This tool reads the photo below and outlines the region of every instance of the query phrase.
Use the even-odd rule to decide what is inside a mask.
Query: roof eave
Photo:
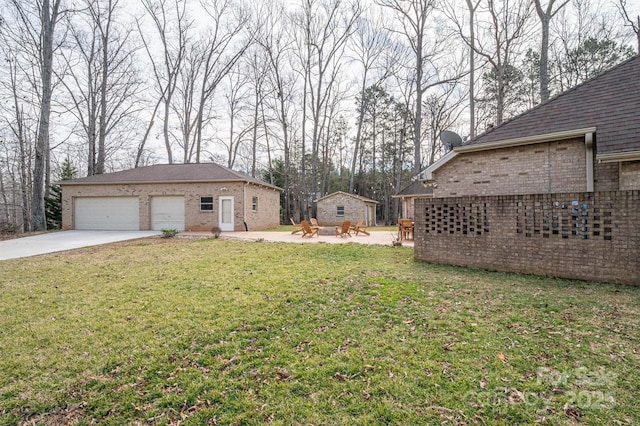
[[[603,163],[608,163],[630,161],[636,161],[640,160],[640,151],[625,151],[627,152],[622,152],[602,154],[596,154],[596,160]]]
[[[519,146],[567,139],[584,136],[586,134],[596,132],[596,127],[589,127],[587,128],[583,128],[550,133],[523,137],[484,143],[459,146],[454,148],[455,152],[464,153]]]
[[[419,174],[419,179],[424,182],[425,181],[433,181],[433,172],[457,156],[457,151],[454,149],[445,154],[445,155],[432,164]]]
[[[225,183],[232,182],[249,183],[270,188],[276,190],[283,191],[283,189],[271,184],[244,179],[197,179],[195,180],[161,180],[143,181],[131,180],[112,182],[88,181],[63,180],[54,183],[62,186],[65,185],[77,186],[86,185],[121,185],[144,184],[171,184],[194,183]]]
[[[316,203],[325,199],[330,198],[339,194],[348,196],[359,200],[366,203],[373,204],[378,204],[378,202],[374,200],[354,194],[350,194],[346,192],[342,191],[337,191],[319,198],[312,200]]]

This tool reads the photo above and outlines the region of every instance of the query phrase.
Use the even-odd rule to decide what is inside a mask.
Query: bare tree
[[[362,137],[362,131],[366,107],[365,103],[368,97],[364,96],[367,87],[380,84],[387,76],[390,70],[389,67],[383,67],[384,54],[388,54],[387,50],[393,45],[388,33],[389,32],[383,31],[382,19],[380,16],[370,19],[363,16],[359,19],[356,31],[353,38],[352,48],[355,59],[361,68],[361,75],[359,95],[358,99],[360,100],[358,107],[359,112],[356,127],[356,135],[354,141],[353,152],[350,172],[349,193],[354,193],[355,174]],[[377,70],[383,71],[374,76],[375,81],[370,81],[371,73]]]
[[[266,62],[265,51],[258,46],[256,46],[247,57],[245,62],[247,71],[250,75],[250,83],[252,95],[252,100],[251,104],[252,112],[251,147],[250,157],[251,164],[250,171],[251,177],[256,177],[257,170],[259,130],[264,129],[264,136],[268,144],[268,131],[263,109],[266,87],[266,74],[264,71],[268,66]],[[270,151],[267,149],[269,171],[271,168]]]
[[[237,6],[230,0],[202,0],[202,5],[209,16],[213,21],[213,28],[204,43],[208,48],[205,54],[204,70],[199,102],[196,128],[196,162],[200,162],[204,126],[209,119],[204,113],[206,106],[221,82],[231,71],[250,45],[254,42],[254,34],[257,28],[249,26],[250,14],[246,8]]]
[[[640,55],[640,15],[637,16],[635,21],[630,17],[627,8],[627,0],[619,0],[618,7],[619,11],[621,15],[625,21],[625,26],[629,26],[636,35],[638,52]]]
[[[3,38],[2,52],[4,56],[6,67],[6,79],[1,80],[0,84],[8,93],[7,111],[1,116],[11,134],[1,140],[6,150],[6,165],[9,169],[9,163],[14,163],[10,169],[12,178],[13,196],[9,197],[12,203],[20,212],[20,217],[13,218],[16,225],[21,225],[23,232],[31,231],[31,199],[33,152],[33,143],[37,121],[37,117],[34,112],[32,97],[21,90],[25,85],[28,91],[31,85],[25,82],[20,73],[21,66],[18,51],[21,50],[2,34]],[[14,143],[9,144],[8,139]],[[2,196],[7,196],[6,191]]]
[[[308,98],[311,117],[311,165],[312,169],[311,174],[310,191],[315,197],[318,187],[318,168],[321,139],[324,131],[322,125],[325,118],[323,114],[329,104],[333,85],[337,82],[340,72],[340,61],[343,55],[347,42],[355,30],[356,24],[361,12],[361,8],[359,2],[351,3],[344,7],[340,0],[304,0],[302,11],[295,21],[302,34],[299,52],[299,56],[304,70],[305,82],[303,115],[306,115],[306,102]]]
[[[292,193],[290,179],[293,174],[291,156],[291,127],[294,91],[296,86],[295,76],[289,63],[289,57],[292,50],[291,41],[287,36],[284,8],[282,4],[270,3],[260,12],[264,25],[257,35],[257,43],[266,51],[267,67],[267,79],[265,83],[270,87],[267,91],[271,96],[267,97],[267,103],[279,126],[284,162],[283,184],[284,188],[284,220],[288,221],[291,216]]]
[[[229,86],[225,98],[227,103],[228,137],[220,140],[227,150],[227,167],[232,168],[234,167],[238,153],[241,147],[246,141],[246,137],[251,133],[253,125],[246,117],[251,112],[248,103],[249,91],[247,88],[247,76],[237,71],[227,74]]]
[[[35,92],[39,94],[38,105],[38,121],[34,153],[33,172],[33,179],[31,191],[31,229],[35,231],[44,230],[46,226],[45,217],[45,199],[49,178],[50,122],[53,89],[54,85],[53,78],[54,56],[58,46],[55,39],[57,34],[56,27],[65,13],[62,7],[62,0],[43,0],[36,2],[26,2],[19,0],[10,0],[9,4],[16,15],[15,28],[12,29],[14,41],[20,44],[22,48],[31,49],[35,55],[31,59],[35,65],[32,70],[28,71],[33,77],[31,83]]]
[[[446,40],[431,30],[430,22],[436,7],[436,0],[377,0],[378,4],[393,11],[400,25],[389,29],[404,38],[410,49],[412,56],[413,66],[411,72],[411,78],[415,88],[413,141],[414,139],[414,160],[413,171],[417,175],[422,168],[422,117],[423,97],[429,88],[448,82],[457,81],[462,75],[442,76],[444,70],[437,66],[438,57],[450,53],[443,47]]]
[[[444,149],[440,140],[440,136],[443,131],[451,129],[457,121],[462,111],[460,107],[464,99],[459,93],[455,84],[446,84],[439,86],[438,92],[431,93],[425,98],[424,103],[425,115],[426,123],[425,127],[429,134],[428,138],[431,142],[428,153],[429,163],[433,163],[438,155]]]
[[[549,84],[549,72],[548,68],[549,60],[549,39],[550,23],[552,19],[570,0],[566,0],[562,3],[554,10],[553,7],[556,0],[549,0],[546,8],[543,8],[542,4],[542,0],[534,0],[535,4],[535,8],[541,24],[541,42],[539,66],[540,94],[540,101],[544,102],[549,99],[550,95]]]
[[[188,17],[186,0],[142,0],[142,4],[150,17],[154,27],[157,32],[161,46],[161,59],[156,58],[150,39],[145,38],[142,23],[138,20],[138,28],[142,37],[143,43],[152,65],[152,72],[158,88],[160,98],[164,106],[163,127],[163,136],[169,164],[173,163],[173,155],[170,134],[170,121],[172,100],[177,86],[179,73],[182,67],[189,39],[189,32],[193,25],[193,21]]]
[[[558,18],[552,21],[553,30],[557,35],[558,41],[557,45],[551,45],[551,49],[555,55],[558,91],[564,91],[587,79],[592,77],[611,67],[635,53],[630,47],[618,42],[622,37],[623,29],[615,11],[604,8],[602,3],[589,0],[572,0],[570,6],[562,9]]]
[[[530,3],[526,0],[506,0],[498,5],[494,0],[488,0],[485,11],[488,15],[488,20],[480,23],[482,30],[490,35],[485,40],[479,38],[475,49],[476,53],[485,59],[490,67],[492,76],[495,82],[494,92],[491,97],[495,100],[495,124],[501,124],[504,118],[506,93],[509,86],[510,70],[514,70],[514,63],[524,36],[527,30],[531,11]]]
[[[477,0],[475,3],[471,0],[466,0],[466,3],[469,10],[469,38],[468,42],[470,47],[469,54],[469,108],[470,130],[469,137],[472,138],[475,136],[475,128],[476,124],[475,113],[475,40],[475,13],[479,5],[481,0]]]
[[[171,108],[174,113],[179,125],[179,130],[176,135],[170,132],[175,142],[183,150],[182,163],[190,163],[196,147],[196,133],[195,128],[198,122],[198,113],[199,107],[198,103],[200,91],[200,87],[203,83],[202,78],[205,56],[200,43],[194,43],[189,45],[186,51],[182,66],[178,73],[178,80],[176,86],[176,90]]]
[[[134,98],[139,92],[142,85],[135,67],[135,47],[129,42],[133,32],[122,28],[122,23],[118,22],[120,0],[84,0],[84,8],[68,21],[73,42],[64,56],[67,66],[68,81],[61,79],[69,94],[71,102],[70,111],[81,126],[83,137],[88,143],[87,174],[91,175],[104,173],[108,147],[108,138],[122,126],[130,126],[133,115],[138,112]],[[122,140],[117,137],[111,140]]]

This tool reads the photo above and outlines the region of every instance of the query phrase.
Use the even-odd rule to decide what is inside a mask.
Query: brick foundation
[[[640,190],[627,191],[491,196],[475,196],[416,200],[415,217],[415,259],[421,261],[448,264],[494,270],[551,276],[575,279],[640,285]]]

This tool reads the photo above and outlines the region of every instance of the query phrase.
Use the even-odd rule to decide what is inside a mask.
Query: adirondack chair
[[[291,232],[291,234],[295,234],[303,231],[303,229],[300,224],[296,224],[292,217],[290,220],[295,229]]]
[[[310,218],[310,222],[312,227],[320,228],[319,224],[316,218]]]
[[[308,235],[309,237],[313,237],[313,235],[319,236],[319,228],[310,226],[310,224],[306,221],[301,221],[300,226],[301,224],[302,230],[302,237],[304,237]]]
[[[335,228],[336,234],[336,236],[343,237],[347,236],[351,237],[350,230],[351,226],[351,222],[349,221],[344,221],[341,227],[337,227]]]
[[[357,237],[360,233],[366,234],[365,235],[369,236],[370,234],[366,229],[368,228],[367,227],[363,218],[356,223],[356,224],[351,226],[351,231],[354,231]]]
[[[401,239],[413,239],[414,227],[413,220],[409,219],[399,219],[399,231]]]

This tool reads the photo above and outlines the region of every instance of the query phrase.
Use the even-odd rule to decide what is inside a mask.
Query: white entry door
[[[222,231],[234,231],[234,197],[230,196],[226,197],[219,197],[219,226]]]

